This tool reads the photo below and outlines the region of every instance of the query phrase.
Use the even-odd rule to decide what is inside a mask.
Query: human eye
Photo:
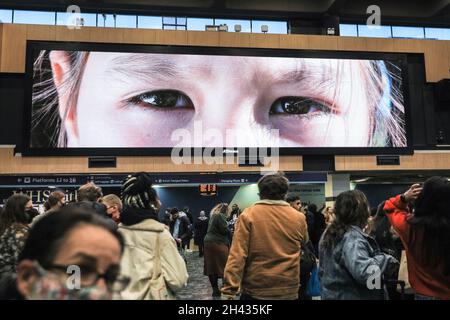
[[[324,102],[320,102],[314,99],[305,97],[288,96],[279,98],[271,105],[270,109],[269,114],[274,115],[303,115],[308,116],[320,113],[330,113],[333,109]]]
[[[150,91],[140,94],[128,99],[128,103],[141,107],[146,108],[168,109],[173,108],[182,109],[195,109],[191,99],[187,95],[180,91],[174,90],[157,90],[155,91]]]

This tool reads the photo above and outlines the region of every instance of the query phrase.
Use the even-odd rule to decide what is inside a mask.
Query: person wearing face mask
[[[18,257],[23,247],[28,234],[28,224],[30,221],[30,217],[28,214],[32,209],[32,202],[28,196],[23,194],[13,194],[7,201],[2,212],[0,214],[0,278],[6,275],[15,273],[18,259]]]
[[[65,205],[65,195],[63,192],[59,191],[53,191],[55,192],[51,192],[44,206],[48,208],[45,212],[45,213],[38,215],[32,220],[31,226],[32,226],[38,221],[44,217],[58,210]]]
[[[123,249],[123,240],[118,232],[102,219],[92,212],[73,207],[62,208],[57,214],[52,214],[44,217],[31,228],[28,238],[20,255],[16,274],[0,280],[0,299],[17,300],[86,300],[111,299],[114,293],[123,290],[130,280],[120,274],[120,261]]]

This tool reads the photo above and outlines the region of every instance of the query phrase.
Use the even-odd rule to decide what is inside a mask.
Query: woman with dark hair
[[[165,300],[175,298],[174,294],[186,285],[188,277],[185,263],[178,252],[176,244],[167,226],[159,222],[158,215],[161,203],[155,190],[152,186],[152,178],[146,173],[138,173],[127,177],[122,186],[122,201],[124,206],[121,216],[121,223],[118,231],[124,236],[125,248],[121,265],[123,273],[131,278],[130,286],[120,293],[120,298],[128,300]]]
[[[65,205],[65,196],[64,192],[60,191],[54,191],[49,194],[47,201],[43,204],[46,209],[45,213],[37,216],[33,219],[32,224],[33,225],[38,221],[44,217],[58,210]]]
[[[319,210],[315,204],[311,204],[309,205],[308,206],[308,211],[312,216],[313,223],[312,224],[311,228],[312,229],[308,229],[310,237],[310,239],[313,245],[316,255],[318,255],[318,248],[320,239],[322,235],[326,228],[325,216],[320,212],[323,208]],[[308,227],[309,228],[309,224]]]
[[[393,256],[400,261],[402,248],[401,243],[398,235],[392,226],[384,210],[385,202],[384,200],[376,209],[376,213],[371,217],[373,217],[368,226],[368,234],[374,238],[382,251],[388,254]]]
[[[367,198],[361,191],[353,190],[340,193],[336,200],[334,209],[335,218],[322,237],[319,247],[319,256],[321,284],[321,299],[344,300],[369,300],[384,299],[384,293],[382,289],[382,274],[389,275],[393,265],[399,264],[395,258],[382,252],[374,239],[363,232],[363,228],[367,225],[368,218],[370,213]]]
[[[229,213],[229,207],[227,203],[220,203],[211,210],[210,220],[206,235],[204,239],[204,274],[208,276],[213,290],[212,297],[221,296],[218,283],[218,279],[223,277],[226,264],[229,252],[230,238],[230,232],[227,224],[227,220]]]
[[[28,232],[28,224],[31,220],[26,211],[32,210],[32,202],[28,196],[23,194],[13,194],[7,201],[0,215],[0,278],[8,273],[15,273],[18,259],[18,257],[24,245]]]
[[[391,223],[403,242],[406,252],[409,281],[416,295],[416,299],[450,299],[450,181],[443,177],[432,177],[425,181],[423,188],[418,184],[414,184],[405,193],[387,200],[384,208]],[[414,202],[415,210],[410,209]]]
[[[120,276],[120,263],[123,247],[122,237],[102,219],[89,211],[82,210],[79,208],[71,207],[62,209],[59,213],[46,216],[34,225],[30,232],[19,258],[16,275],[3,278],[0,284],[0,299],[35,299],[40,300],[111,299],[114,292],[121,291],[129,283],[127,278]],[[81,278],[73,277],[77,272]]]
[[[385,200],[375,209],[375,214],[371,214],[372,218],[369,223],[367,230],[368,234],[373,237],[379,246],[382,252],[394,256],[399,262],[401,259],[401,255],[403,248],[401,241],[391,224],[384,210]],[[399,269],[398,267],[393,273],[390,279],[386,279],[386,285],[390,301],[391,300],[400,298],[397,288],[397,284]]]

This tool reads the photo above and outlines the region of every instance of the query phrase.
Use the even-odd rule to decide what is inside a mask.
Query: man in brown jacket
[[[289,180],[281,173],[265,175],[258,183],[259,195],[261,200],[245,210],[240,216],[237,223],[232,245],[224,273],[224,285],[222,289],[223,298],[233,299],[240,290],[242,300],[267,299],[298,299],[300,263],[300,250],[302,241],[307,242],[308,238],[307,227],[304,215],[294,209],[284,200],[289,187]]]

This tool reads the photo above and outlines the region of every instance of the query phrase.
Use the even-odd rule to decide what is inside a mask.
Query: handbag
[[[160,234],[157,234],[156,240],[155,253],[155,261],[154,270],[152,276],[150,280],[149,291],[147,295],[146,294],[146,299],[153,300],[175,300],[176,298],[174,294],[170,290],[167,286],[162,272],[161,260],[160,241]]]
[[[317,263],[313,268],[311,272],[311,276],[309,280],[307,285],[306,294],[311,297],[313,297],[320,296],[321,292],[321,288],[319,276],[319,269],[317,265]]]

